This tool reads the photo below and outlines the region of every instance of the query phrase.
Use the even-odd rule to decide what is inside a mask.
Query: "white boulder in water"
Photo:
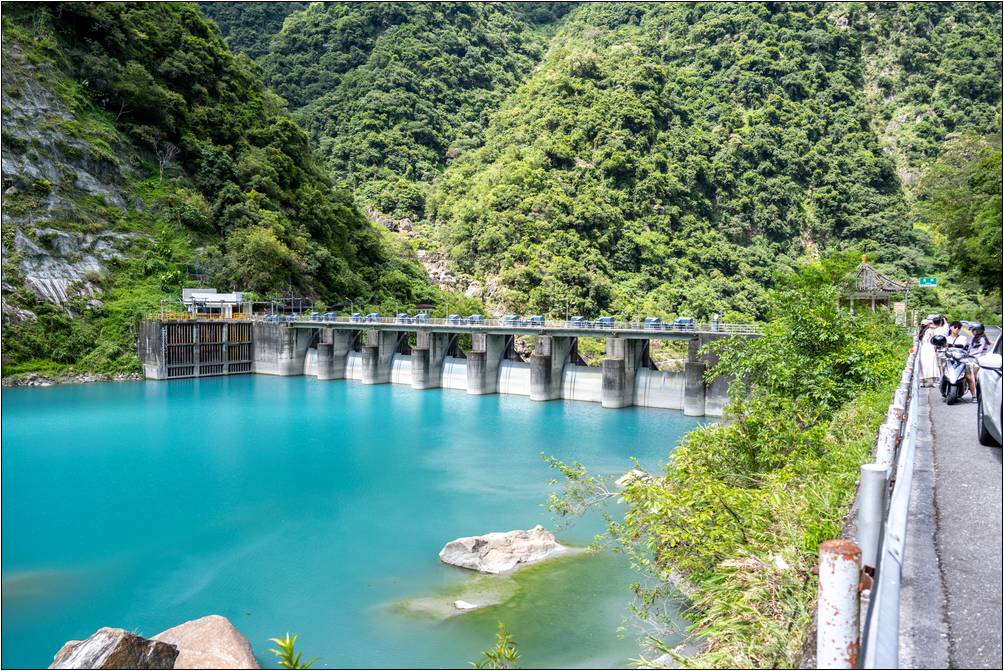
[[[569,548],[558,543],[552,534],[539,525],[532,529],[490,533],[485,535],[460,538],[446,544],[439,554],[439,558],[445,563],[485,573],[497,574],[511,571],[520,565],[538,562],[569,552]]]

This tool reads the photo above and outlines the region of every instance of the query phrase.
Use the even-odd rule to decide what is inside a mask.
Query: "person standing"
[[[930,341],[934,334],[934,329],[932,319],[924,319],[921,323],[919,336],[920,348],[920,384],[924,387],[933,387],[935,384],[940,374],[936,348]]]

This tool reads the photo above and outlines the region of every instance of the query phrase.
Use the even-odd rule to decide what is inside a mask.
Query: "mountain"
[[[908,187],[914,184],[928,163],[942,153],[946,139],[953,134],[995,135],[1000,133],[1001,113],[1001,6],[997,3],[869,3],[858,9],[857,21],[862,27],[862,56],[864,63],[864,83],[873,129],[896,162],[903,183]]]
[[[289,102],[295,118],[303,124],[321,151],[337,184],[355,192],[358,202],[375,216],[386,215],[395,219],[423,217],[428,187],[454,155],[480,144],[488,116],[530,72],[542,55],[548,28],[570,7],[564,3],[317,3],[287,16],[280,30],[269,39],[269,53],[258,58],[269,86]],[[210,17],[232,15],[231,3],[203,3],[202,8]],[[257,19],[241,15],[240,31]],[[224,18],[227,34],[232,35],[239,30]],[[243,48],[239,40],[230,40],[235,49]]]
[[[288,16],[259,60],[269,85],[286,98],[325,158],[334,180],[352,192],[371,218],[391,225],[408,218],[413,242],[447,259],[457,285],[494,307],[562,315],[566,312],[711,316],[750,319],[764,316],[764,290],[793,259],[834,249],[859,248],[883,269],[901,276],[946,271],[943,241],[917,209],[914,185],[958,134],[988,137],[1000,133],[1001,9],[995,4],[789,3],[555,3],[529,15],[525,5],[316,4]]]
[[[440,299],[415,260],[402,257],[402,247],[364,219],[347,194],[334,189],[305,132],[290,118],[283,101],[264,86],[252,61],[229,50],[215,24],[203,18],[194,5],[169,3],[5,3],[3,17],[3,245],[4,373],[74,366],[88,370],[129,371],[139,367],[134,352],[136,321],[167,298],[177,300],[183,283],[197,280],[266,294],[289,292],[328,302],[351,300],[393,306]]]
[[[433,216],[456,265],[476,277],[497,277],[504,295],[527,296],[534,310],[554,313],[568,304],[574,313],[610,310],[622,314],[684,312],[699,317],[731,312],[731,320],[763,316],[763,292],[777,268],[798,255],[853,244],[875,253],[914,245],[894,165],[869,127],[856,18],[841,5],[727,4],[584,5],[569,16],[534,75],[494,114],[482,147],[455,160],[436,186]]]

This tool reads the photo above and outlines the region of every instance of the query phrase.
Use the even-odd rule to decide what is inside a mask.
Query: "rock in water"
[[[506,532],[495,532],[480,536],[460,538],[446,544],[439,554],[439,558],[445,563],[486,573],[496,574],[514,570],[518,565],[538,562],[568,552],[569,549],[556,542],[554,535],[539,525],[530,530],[517,530]]]
[[[152,639],[177,646],[179,653],[174,665],[175,669],[260,669],[249,642],[227,618],[217,615],[210,615],[202,618],[186,622],[156,635]]]
[[[49,668],[64,669],[172,669],[179,654],[177,647],[168,643],[147,639],[119,628],[103,627],[88,638],[79,642],[70,641],[60,649]]]

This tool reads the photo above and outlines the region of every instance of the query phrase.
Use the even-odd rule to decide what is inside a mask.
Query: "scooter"
[[[953,405],[963,396],[967,388],[966,365],[970,357],[966,348],[959,346],[950,346],[946,343],[941,353],[944,361],[940,386],[941,394],[947,405]]]

